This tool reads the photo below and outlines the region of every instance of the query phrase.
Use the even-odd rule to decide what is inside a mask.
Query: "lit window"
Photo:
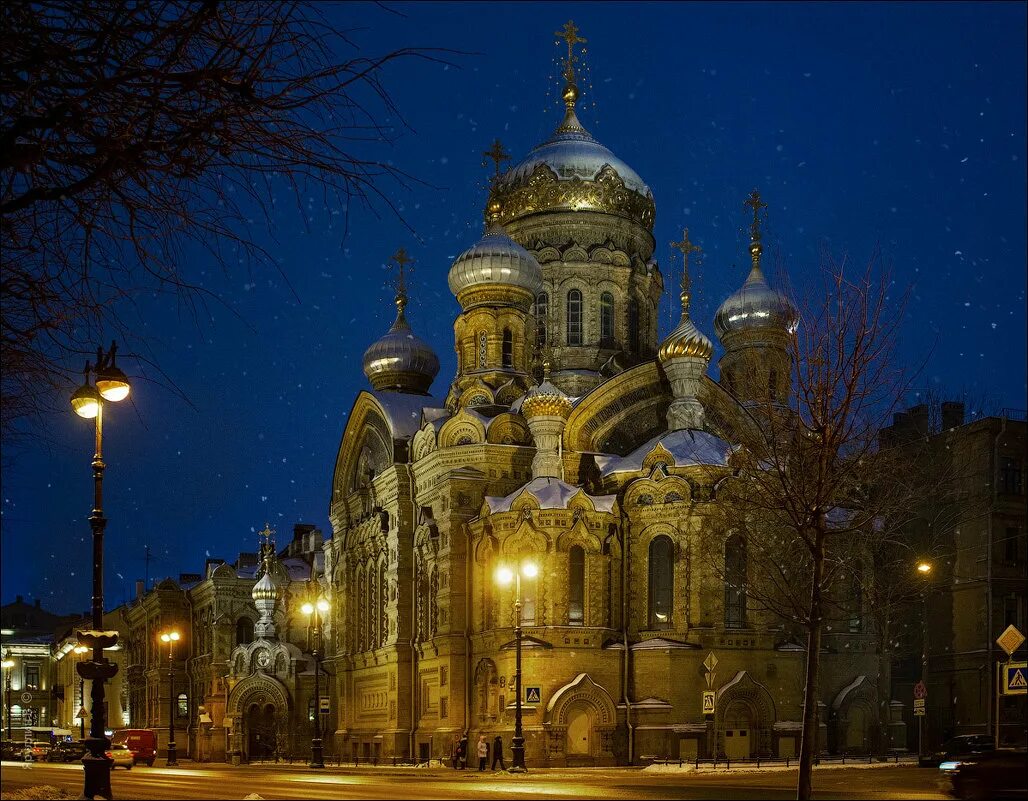
[[[179,693],[177,697],[177,704],[176,713],[178,718],[189,718],[189,712],[188,697],[186,693]]]
[[[576,545],[571,548],[569,554],[569,624],[574,625],[584,625],[585,564],[584,551],[582,547]]]
[[[572,346],[580,346],[583,342],[582,296],[582,294],[579,290],[573,289],[568,292],[567,301],[567,345]]]
[[[649,548],[649,604],[651,629],[671,629],[673,594],[673,569],[674,565],[673,544],[669,537],[662,535],[652,539]]]

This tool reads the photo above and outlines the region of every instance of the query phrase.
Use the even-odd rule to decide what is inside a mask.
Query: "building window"
[[[307,710],[308,718],[308,722],[313,722],[315,718],[315,700],[313,697],[308,700]]]
[[[582,310],[583,304],[581,291],[573,289],[568,292],[567,299],[567,346],[581,346],[583,342],[583,325]]]
[[[862,570],[859,564],[854,566],[849,578],[850,583],[849,600],[851,607],[850,611],[849,630],[854,633],[862,631],[863,627],[862,609],[863,603]]]
[[[1000,488],[1002,492],[1009,494],[1022,494],[1024,490],[1022,464],[1020,460],[1012,457],[1003,457],[1002,462],[1000,480]]]
[[[535,319],[536,329],[536,346],[541,349],[546,346],[547,338],[548,302],[548,293],[542,291],[536,298],[532,313]]]
[[[24,690],[40,690],[40,666],[37,664],[26,664],[24,668]]]
[[[637,355],[640,351],[639,311],[638,304],[635,298],[631,298],[628,302],[627,311],[627,321],[628,329],[629,349],[631,353]]]
[[[673,544],[669,537],[662,535],[653,539],[649,546],[649,616],[651,629],[669,629],[671,625],[673,594],[673,569],[674,565]]]
[[[441,697],[439,700],[439,716],[442,720],[448,718],[448,697]]]
[[[178,718],[189,718],[189,710],[188,697],[186,693],[178,693],[177,700],[176,713]]]
[[[513,367],[513,343],[512,332],[508,327],[503,330],[502,349],[502,366],[506,368]]]
[[[536,621],[536,601],[537,593],[536,588],[537,580],[534,579],[523,582],[521,587],[522,613],[522,625],[535,625]]]
[[[1020,545],[1021,533],[1019,527],[1013,527],[1007,526],[1004,542],[1004,561],[1010,564],[1016,564],[1020,562]]]
[[[439,686],[443,687],[447,686],[448,682],[448,668],[445,666],[441,666],[439,669]]]
[[[1019,629],[1023,628],[1023,617],[1024,597],[1012,594],[1004,598],[1004,628],[1010,626],[1014,626]]]
[[[614,298],[612,294],[608,292],[601,293],[600,304],[600,338],[602,343],[613,343],[614,337]]]
[[[726,540],[725,551],[725,627],[730,628],[740,628],[746,626],[746,584],[747,562],[745,541],[741,535],[735,534]]]
[[[569,608],[568,617],[570,625],[584,625],[585,569],[585,557],[583,547],[575,545],[571,548],[569,554]]]
[[[242,617],[237,621],[236,628],[236,646],[250,644],[254,638],[254,623],[249,617]]]

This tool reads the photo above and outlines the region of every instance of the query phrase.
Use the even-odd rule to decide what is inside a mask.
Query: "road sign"
[[[914,716],[926,716],[925,705],[925,698],[914,698]]]
[[[319,712],[323,714],[328,714],[330,711],[330,698],[324,696],[320,698]]]
[[[1009,625],[1000,636],[996,640],[997,644],[1010,656],[1025,642],[1025,636],[1013,625]]]
[[[76,718],[85,718],[88,713],[83,705],[76,714]]]
[[[914,686],[913,693],[915,699],[925,699],[927,696],[927,689],[923,681],[920,681]]]
[[[702,698],[702,710],[704,715],[711,715],[715,714],[715,691],[703,691]]]
[[[541,687],[537,686],[526,686],[525,691],[525,703],[541,703]]]
[[[1008,662],[1003,667],[1003,685],[1002,692],[1006,695],[1024,695],[1028,694],[1028,663],[1024,662]]]
[[[707,671],[713,671],[719,661],[713,652],[710,652],[703,663],[703,664]]]

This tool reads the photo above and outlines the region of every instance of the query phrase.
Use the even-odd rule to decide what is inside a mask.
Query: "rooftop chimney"
[[[965,420],[965,408],[964,403],[955,401],[944,401],[941,405],[941,411],[942,429],[945,431],[962,426]]]
[[[137,600],[142,598],[145,592],[144,580],[138,579],[135,582],[135,596]]]

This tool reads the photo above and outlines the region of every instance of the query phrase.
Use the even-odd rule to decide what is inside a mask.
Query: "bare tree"
[[[791,383],[786,397],[767,396],[743,404],[731,438],[739,445],[731,460],[735,475],[720,484],[711,522],[728,536],[740,535],[745,549],[745,575],[732,576],[732,564],[716,554],[722,545],[714,543],[714,561],[726,581],[726,594],[743,590],[759,615],[780,621],[807,640],[797,798],[809,799],[818,732],[817,700],[822,638],[827,621],[849,614],[848,590],[853,584],[854,555],[897,501],[896,493],[878,493],[876,479],[883,456],[876,437],[909,389],[907,373],[897,365],[898,335],[903,303],[890,303],[890,280],[879,276],[876,256],[858,277],[850,278],[845,264],[822,252],[824,286],[815,302],[801,309],[800,326],[790,334]],[[752,369],[768,369],[755,361]]]
[[[270,223],[278,194],[292,199],[302,216],[304,200],[311,194],[343,211],[354,201],[376,208],[393,208],[388,189],[405,184],[406,175],[383,160],[384,150],[404,124],[382,81],[384,66],[399,58],[439,59],[443,51],[405,48],[374,56],[360,54],[348,34],[323,15],[324,6],[310,2],[130,2],[123,0],[14,2],[0,5],[2,60],[0,67],[0,207],[3,241],[2,310],[2,427],[5,438],[28,418],[45,411],[55,389],[67,389],[69,353],[87,354],[98,339],[122,328],[122,310],[142,290],[172,293],[194,310],[207,296],[182,256],[185,247],[198,245],[226,270],[274,262],[250,234],[254,221]]]

